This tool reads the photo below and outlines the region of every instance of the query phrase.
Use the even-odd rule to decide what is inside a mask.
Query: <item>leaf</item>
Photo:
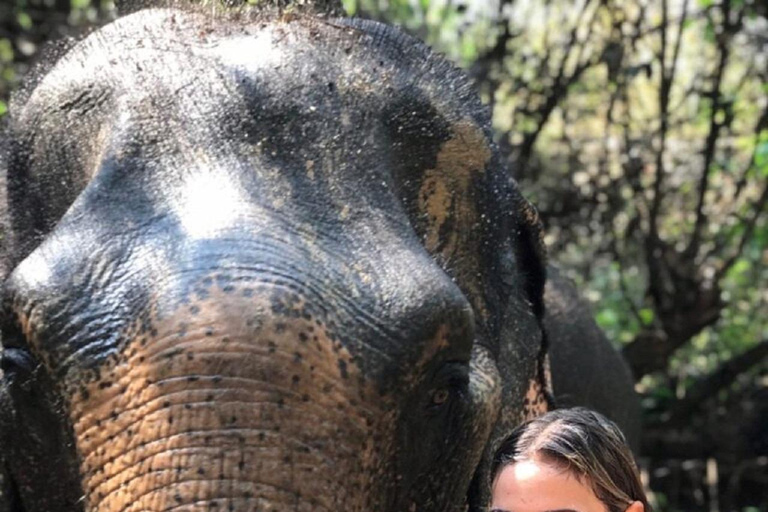
[[[715,41],[715,31],[713,23],[709,20],[704,30],[704,37],[706,41],[710,43],[714,43]]]
[[[768,130],[764,130],[760,135],[755,151],[754,163],[758,170],[762,176],[768,176]]]
[[[618,323],[619,319],[617,313],[612,309],[604,309],[597,314],[596,319],[597,322],[601,327],[606,328],[614,326]]]
[[[730,276],[737,276],[746,272],[750,270],[751,266],[751,261],[744,259],[739,259],[732,267],[729,272]]]
[[[464,62],[470,63],[477,58],[478,53],[476,44],[474,39],[470,38],[464,38],[460,45],[461,52],[461,56]]]
[[[12,45],[9,39],[2,38],[4,39],[0,39],[0,62],[12,62],[14,58],[14,53]]]
[[[4,116],[7,112],[7,107],[6,103],[1,100],[0,101],[0,117]]]
[[[358,7],[358,0],[342,0],[343,9],[349,16],[353,16],[357,13]]]
[[[675,395],[672,389],[667,386],[661,385],[652,390],[653,396],[660,399],[674,399]]]
[[[655,315],[653,310],[649,308],[642,308],[638,313],[641,320],[643,324],[648,325],[652,323]]]
[[[19,12],[16,17],[18,23],[24,30],[28,30],[32,27],[33,23],[31,17],[25,12]]]

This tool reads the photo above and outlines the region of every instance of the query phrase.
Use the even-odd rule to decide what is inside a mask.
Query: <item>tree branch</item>
[[[631,297],[624,277],[624,264],[617,246],[618,234],[612,225],[611,229],[613,234],[611,242],[609,246],[609,250],[619,267],[619,284],[623,299],[630,311],[637,321],[640,326],[644,325],[644,322],[637,307]]]
[[[735,218],[738,223],[747,224],[748,232],[745,232],[739,244],[739,249],[726,261],[717,275],[718,280],[733,265],[741,253],[745,244],[751,235],[757,221],[757,214],[761,209],[765,208],[765,198],[758,199],[749,211],[753,214],[752,218],[741,216],[732,211],[729,218]],[[743,192],[746,188],[747,183],[756,163],[758,144],[760,134],[763,130],[768,129],[768,105],[763,110],[755,128],[755,146],[753,149],[747,165],[736,184],[733,196],[733,203],[737,202]],[[705,261],[723,253],[724,250],[733,238],[729,236],[723,236],[716,239],[712,247],[707,253],[703,260]]]
[[[581,57],[584,50],[583,45],[578,45],[578,30],[591,2],[587,0],[579,13],[575,24],[571,31],[569,41],[561,61],[549,95],[544,103],[538,110],[539,118],[534,130],[524,134],[522,142],[518,148],[516,162],[521,170],[525,169],[532,153],[533,146],[555,108],[559,105],[561,100],[567,93],[568,87],[573,84],[590,65],[589,62],[580,62]],[[579,46],[577,63],[574,72],[566,78],[565,69],[575,46]],[[593,16],[588,25],[588,33],[585,39],[589,39],[592,32],[596,15]]]
[[[485,83],[488,87],[488,95],[489,107],[492,116],[495,105],[495,94],[500,84],[499,80],[491,77],[492,68],[495,64],[499,66],[503,64],[504,59],[507,55],[507,49],[508,43],[516,36],[511,33],[509,20],[505,18],[503,13],[504,7],[511,4],[513,0],[501,0],[499,4],[496,23],[500,30],[493,45],[486,51],[477,58],[470,68],[469,73],[475,82],[480,88]]]
[[[649,226],[649,238],[655,241],[658,237],[658,223],[657,219],[661,203],[661,191],[664,174],[664,160],[663,158],[665,150],[668,118],[668,113],[669,91],[670,87],[667,76],[666,63],[666,58],[668,19],[668,4],[667,0],[662,0],[662,9],[661,49],[659,53],[659,57],[661,66],[661,82],[659,91],[660,121],[660,146],[657,153],[656,164],[656,173],[653,187],[654,193],[650,211]]]
[[[711,93],[711,109],[709,129],[704,148],[704,163],[698,189],[698,196],[695,221],[690,241],[684,252],[685,256],[692,259],[699,251],[702,230],[707,218],[704,208],[709,184],[710,169],[714,158],[717,141],[721,128],[730,124],[733,116],[727,116],[724,121],[718,121],[718,114],[722,106],[722,90],[723,74],[728,62],[729,54],[728,44],[733,31],[741,22],[741,12],[735,25],[730,20],[730,2],[724,2],[722,6],[723,12],[723,31],[716,38],[719,57]]]
[[[751,238],[760,216],[765,212],[768,205],[768,183],[764,185],[762,193],[760,197],[756,202],[752,210],[752,216],[746,222],[746,227],[743,233],[736,250],[722,265],[717,271],[714,279],[720,280],[735,263],[741,255],[747,243]]]
[[[768,104],[763,109],[754,131],[755,135],[756,143],[748,164],[736,185],[736,188],[734,194],[734,202],[738,199],[745,188],[748,181],[750,172],[756,163],[757,151],[757,146],[761,132],[768,129]]]
[[[733,384],[738,376],[761,363],[768,357],[768,339],[764,339],[756,345],[739,355],[732,358],[724,363],[716,370],[692,385],[685,397],[669,408],[672,413],[667,423],[673,425],[691,420],[690,415],[704,405],[706,401],[722,390]]]
[[[660,113],[659,144],[656,161],[656,174],[653,187],[653,199],[650,210],[649,227],[649,239],[653,242],[650,246],[655,246],[659,237],[658,228],[658,219],[663,198],[662,189],[665,174],[664,159],[666,148],[666,140],[669,129],[669,105],[671,90],[675,75],[680,51],[685,22],[687,18],[688,0],[684,1],[682,14],[679,23],[678,36],[673,49],[672,59],[668,67],[666,58],[668,44],[667,35],[669,24],[668,1],[663,0],[662,7],[661,47],[659,55],[661,67],[661,81],[659,93],[659,109]],[[651,259],[657,256],[651,253]]]

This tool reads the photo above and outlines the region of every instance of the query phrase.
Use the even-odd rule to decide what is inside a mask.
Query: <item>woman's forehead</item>
[[[530,458],[509,464],[501,471],[492,489],[491,512],[606,512],[607,508],[596,495],[589,482],[559,465],[537,458]]]

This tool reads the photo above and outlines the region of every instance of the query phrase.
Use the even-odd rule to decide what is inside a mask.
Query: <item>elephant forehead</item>
[[[271,186],[258,185],[260,196],[274,191],[276,207],[289,200],[290,188],[303,181],[320,196],[329,193],[353,208],[356,200],[361,210],[381,207],[396,213],[391,204],[381,204],[388,194],[402,192],[400,200],[421,186],[419,213],[431,218],[420,234],[430,252],[442,252],[450,259],[449,231],[457,231],[475,222],[472,189],[488,178],[479,176],[489,163],[493,149],[476,107],[462,104],[455,78],[424,50],[392,49],[405,44],[390,33],[369,34],[360,29],[314,20],[286,22],[279,19],[247,24],[217,23],[195,14],[156,10],[137,13],[111,24],[78,45],[47,75],[23,110],[21,125],[36,133],[33,151],[48,159],[53,146],[69,146],[72,171],[55,162],[74,184],[88,182],[107,157],[120,164],[133,151],[144,163],[173,159],[171,167],[224,167],[238,174],[255,173]],[[155,180],[165,187],[172,183],[165,168]],[[373,204],[357,201],[362,197],[373,197]],[[457,225],[444,222],[453,218],[461,220]]]
[[[463,137],[468,118],[452,127],[432,105],[430,87],[415,87],[397,75],[397,63],[352,29],[321,24],[322,30],[313,31],[313,22],[272,22],[227,29],[217,25],[190,32],[189,14],[150,11],[122,19],[82,42],[45,78],[23,110],[20,123],[31,134],[32,152],[40,155],[30,173],[43,181],[53,168],[73,185],[63,199],[56,198],[56,213],[63,213],[75,191],[112,167],[138,177],[143,167],[151,167],[141,185],[143,193],[150,189],[172,190],[182,183],[189,205],[186,217],[191,231],[210,231],[201,225],[225,225],[233,219],[196,216],[201,197],[224,204],[239,192],[227,180],[257,180],[244,197],[245,201],[266,199],[274,209],[310,201],[345,218],[366,211],[385,209],[393,215],[399,215],[391,173],[406,159],[419,160],[418,174],[432,167],[439,151],[445,153],[441,163],[473,153],[443,142]],[[418,118],[410,135],[415,145],[400,149],[403,111]],[[167,204],[178,200],[170,194],[160,200]],[[188,176],[202,169],[208,176]],[[232,207],[217,208],[218,217]]]
[[[349,79],[330,86],[344,88],[347,92],[364,89],[364,74],[369,71],[362,59],[352,59],[341,51],[337,39],[345,40],[348,45],[358,43],[359,35],[354,30],[326,25],[322,39],[303,22],[285,22],[278,19],[260,23],[224,23],[195,14],[169,10],[148,10],[120,19],[79,43],[59,61],[34,90],[30,103],[51,114],[47,107],[55,106],[63,110],[74,110],[110,99],[123,104],[130,104],[133,109],[145,107],[147,111],[166,109],[173,103],[188,107],[185,120],[208,119],[217,112],[231,116],[238,98],[259,102],[278,94],[282,103],[305,102],[308,89],[329,87],[327,80],[318,85],[307,81],[308,75],[323,76],[346,75]],[[380,74],[376,80],[384,80],[388,74]],[[379,88],[370,87],[368,91],[376,92]]]

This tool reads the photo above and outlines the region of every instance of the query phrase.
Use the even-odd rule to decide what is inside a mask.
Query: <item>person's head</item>
[[[555,410],[516,428],[500,445],[494,455],[491,465],[492,512],[650,512],[650,508],[631,452],[621,431],[615,424],[600,414],[584,408]]]

